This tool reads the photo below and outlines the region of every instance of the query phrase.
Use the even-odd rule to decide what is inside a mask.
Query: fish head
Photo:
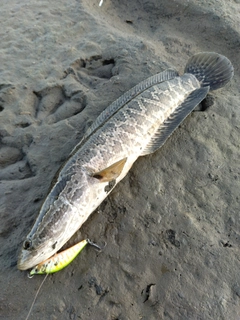
[[[26,238],[23,244],[18,260],[18,269],[25,270],[35,267],[40,263],[46,260],[57,252],[73,235],[87,219],[90,215],[106,197],[116,184],[116,180],[122,171],[122,169],[126,162],[126,158],[124,158],[98,172],[93,172],[88,169],[81,170],[76,172],[76,170],[69,175],[60,176],[58,180],[45,200],[41,209],[38,217],[31,231]]]
[[[24,241],[18,258],[18,262],[17,266],[19,270],[26,270],[36,266],[43,261],[44,261],[56,253],[67,241],[71,236],[66,232],[68,223],[64,223],[64,216],[70,213],[71,215],[71,208],[62,204],[56,211],[56,206],[51,206],[45,213],[42,219],[38,218],[44,213],[40,211],[40,214],[31,231],[27,236]],[[57,223],[57,218],[59,219]]]
[[[34,236],[28,235],[24,241],[19,255],[18,260],[17,266],[19,270],[26,270],[36,266],[43,261],[44,261],[53,255],[56,251],[54,245],[50,239],[46,241],[39,241],[36,236]]]
[[[82,211],[82,207],[77,207],[72,204],[65,189],[68,188],[66,183],[65,187],[62,185],[60,189],[56,184],[51,192],[47,197],[44,202],[37,218],[30,232],[25,239],[19,254],[17,267],[21,270],[26,270],[36,266],[56,253],[71,237],[78,229],[80,227],[81,219],[79,216]],[[87,199],[86,192],[88,192],[88,187],[81,191],[79,186],[78,196]],[[61,194],[65,190],[65,197]]]
[[[109,182],[103,182],[99,183],[99,180],[90,176],[84,172],[74,176],[66,182],[66,179],[60,180],[60,186],[57,182],[46,198],[40,211],[38,217],[33,226],[32,229],[25,239],[19,254],[17,266],[19,270],[26,270],[34,267],[54,255],[73,235],[87,219],[90,215],[108,194]]]

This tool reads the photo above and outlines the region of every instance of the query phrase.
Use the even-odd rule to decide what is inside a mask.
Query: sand
[[[114,320],[151,320],[156,319],[171,320],[233,320],[240,319],[240,249],[239,191],[240,187],[239,150],[240,118],[239,98],[240,0],[183,1],[153,0],[126,1],[104,0],[100,8],[98,0],[70,1],[2,0],[0,14],[1,25],[0,64],[0,247],[0,318],[6,320],[25,319],[35,294],[44,276],[27,277],[27,272],[17,271],[16,260],[23,241],[37,216],[55,173],[89,126],[106,107],[128,89],[147,77],[170,67],[182,72],[189,57],[199,51],[213,51],[226,55],[234,65],[235,77],[226,87],[210,94],[211,106],[204,111],[194,111],[175,132],[161,149],[152,155],[139,158],[125,179],[120,183],[71,240],[69,245],[88,237],[100,245],[107,244],[101,253],[88,246],[67,268],[47,278],[36,301],[29,319]]]

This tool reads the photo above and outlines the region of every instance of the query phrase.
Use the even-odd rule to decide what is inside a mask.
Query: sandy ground
[[[38,275],[29,280],[26,272],[20,272],[16,266],[18,252],[37,215],[55,173],[96,116],[124,92],[140,81],[168,67],[173,67],[182,72],[189,57],[199,51],[215,51],[225,55],[233,62],[236,77],[226,87],[211,94],[212,106],[203,112],[193,112],[159,151],[152,155],[140,158],[126,177],[72,239],[70,245],[87,237],[100,244],[108,243],[101,254],[89,247],[66,269],[47,278],[34,306],[30,319],[115,320],[137,319],[192,320],[233,320],[240,319],[240,230],[239,207],[240,197],[239,141],[240,128],[239,87],[240,45],[240,0],[178,1],[141,0],[129,1],[104,0],[101,8],[97,0],[42,1],[30,0],[2,0],[0,14],[1,25],[0,58],[0,220],[0,289],[0,318],[6,320],[25,319],[35,294],[44,277]]]

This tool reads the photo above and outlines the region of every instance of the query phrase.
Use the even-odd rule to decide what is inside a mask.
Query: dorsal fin
[[[86,132],[84,136],[85,139],[93,133],[97,128],[101,126],[121,108],[138,95],[142,93],[144,91],[152,86],[171,79],[178,76],[179,75],[175,70],[169,69],[148,78],[144,80],[125,93],[116,100],[101,113],[94,122],[89,128]]]
[[[158,84],[162,82],[167,81],[176,77],[179,76],[178,72],[171,69],[169,69],[162,72],[152,76],[144,80],[125,93],[116,100],[105,109],[97,118],[93,123],[87,130],[85,134],[79,144],[73,149],[71,154],[73,154],[88,138],[90,136],[110,118],[119,110],[123,107],[130,101],[147,89],[154,85]]]
[[[108,182],[114,180],[116,180],[119,175],[120,175],[127,160],[127,157],[120,160],[106,168],[98,172],[91,174],[92,176],[93,177],[101,181],[102,182]]]
[[[153,153],[163,145],[167,139],[180,124],[195,107],[205,98],[209,90],[209,87],[205,87],[194,90],[181,105],[177,108],[175,110],[161,125],[152,138],[150,142],[141,154],[141,156]]]

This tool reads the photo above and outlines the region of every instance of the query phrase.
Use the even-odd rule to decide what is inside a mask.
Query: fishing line
[[[33,301],[27,316],[25,320],[28,320],[31,313],[33,307],[35,303],[37,297],[40,291],[42,286],[46,279],[49,274],[47,273],[44,278],[38,289],[36,293]],[[29,277],[32,278],[32,277],[33,276]]]
[[[72,257],[71,259],[67,261],[67,263],[60,268],[56,269],[56,263],[52,268],[52,265],[50,265],[50,269],[48,270],[46,270],[46,266],[44,270],[44,271],[38,272],[36,271],[38,267],[37,265],[28,275],[29,278],[31,278],[36,274],[46,273],[46,274],[36,293],[27,316],[25,320],[28,320],[37,297],[40,291],[42,286],[46,279],[49,273],[57,272],[67,265],[72,261]],[[78,251],[77,254],[84,248],[87,243],[92,246],[99,250],[100,253],[104,248],[106,246],[106,242],[102,248],[90,240],[89,239],[85,239],[87,240],[84,240],[72,247],[64,251],[63,251],[56,255],[45,261],[45,263],[49,260],[55,259],[53,258],[57,256],[62,256],[67,253],[65,252],[71,250],[77,246],[81,245],[81,246]],[[76,253],[73,255],[76,256]]]

